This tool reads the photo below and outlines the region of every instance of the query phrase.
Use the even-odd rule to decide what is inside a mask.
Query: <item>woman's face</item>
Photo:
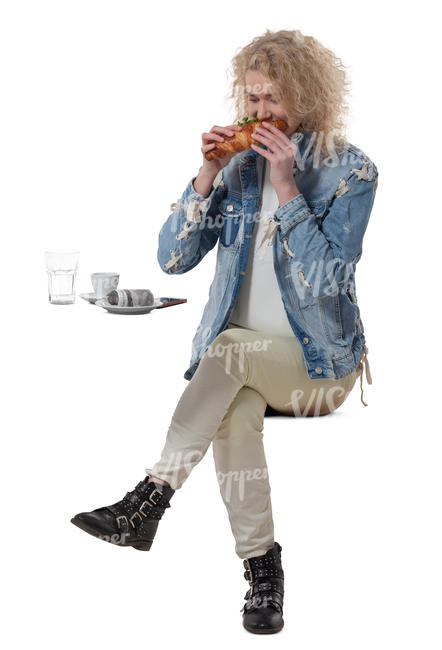
[[[284,133],[289,137],[296,132],[301,120],[293,121],[293,118],[289,119],[285,110],[272,96],[272,86],[270,81],[269,83],[259,70],[247,70],[245,75],[246,91],[248,99],[248,118],[258,117],[258,119],[271,120],[284,119],[288,124],[288,128]]]

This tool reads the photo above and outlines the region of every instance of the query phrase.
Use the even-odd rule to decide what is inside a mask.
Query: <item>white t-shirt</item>
[[[230,324],[258,331],[265,331],[276,335],[287,336],[294,335],[287,317],[273,265],[273,251],[272,244],[268,245],[268,240],[258,249],[264,235],[264,225],[267,220],[272,218],[279,205],[278,197],[270,181],[270,164],[265,158],[264,163],[264,174],[261,210],[254,225],[248,262],[240,289],[230,320]],[[263,260],[260,256],[265,252]]]

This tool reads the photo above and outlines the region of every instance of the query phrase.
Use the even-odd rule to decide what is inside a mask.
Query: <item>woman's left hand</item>
[[[267,151],[255,144],[251,145],[254,150],[269,160],[271,166],[270,171],[270,180],[277,193],[292,186],[296,186],[294,179],[293,170],[294,162],[297,151],[297,145],[281,131],[267,122],[261,122],[265,128],[257,127],[253,136],[257,140],[267,146]]]

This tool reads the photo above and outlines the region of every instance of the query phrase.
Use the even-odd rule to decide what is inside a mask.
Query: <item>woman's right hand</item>
[[[225,156],[219,159],[214,159],[210,161],[206,160],[205,153],[215,148],[217,142],[221,142],[227,137],[234,135],[234,131],[240,131],[241,127],[235,124],[227,127],[216,126],[218,125],[213,126],[209,133],[202,133],[202,145],[201,149],[203,156],[203,162],[202,171],[206,174],[215,177],[221,169],[223,169],[229,163],[231,159],[237,152],[225,155]]]

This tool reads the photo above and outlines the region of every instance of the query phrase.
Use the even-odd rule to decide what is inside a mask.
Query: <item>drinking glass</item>
[[[79,251],[68,250],[70,251],[46,251],[45,255],[48,278],[49,302],[53,304],[73,304],[75,301],[75,287],[76,273],[78,266]]]

